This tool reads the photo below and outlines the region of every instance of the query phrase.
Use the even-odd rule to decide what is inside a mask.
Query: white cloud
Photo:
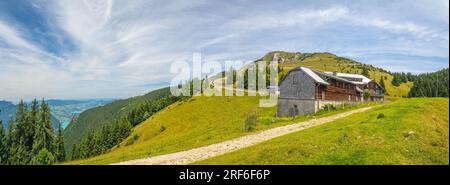
[[[38,44],[29,40],[26,28],[11,26],[16,24],[0,19],[0,96],[12,99],[23,97],[78,98],[99,97],[126,97],[148,92],[148,85],[170,81],[169,65],[174,61],[191,60],[193,52],[201,52],[204,60],[254,60],[271,50],[285,50],[305,52],[331,51],[359,60],[368,54],[381,53],[407,54],[443,58],[448,58],[448,17],[439,16],[448,12],[448,2],[424,3],[419,1],[412,3],[393,3],[388,6],[381,6],[373,2],[356,2],[334,5],[330,2],[311,5],[300,2],[231,2],[191,1],[177,0],[173,1],[119,0],[84,0],[80,1],[66,0],[53,1],[35,1],[33,5],[48,14],[52,30],[62,30],[64,33],[51,33],[59,36],[67,35],[74,45],[74,49],[64,51],[59,55],[49,53]],[[376,65],[394,65],[382,61],[394,61],[384,58],[367,61]],[[393,11],[397,10],[411,9],[411,11]],[[392,69],[397,69],[401,66],[395,65]],[[421,18],[414,17],[415,13]]]
[[[362,18],[354,17],[350,19],[354,23],[358,25],[375,27],[378,28],[386,30],[397,34],[403,34],[405,33],[410,34],[418,38],[440,39],[444,39],[448,40],[448,34],[442,33],[439,31],[434,30],[430,29],[425,26],[420,25],[410,22],[403,22],[399,23],[397,22],[393,22],[389,20],[377,18],[369,19],[371,18]]]
[[[238,30],[248,30],[271,29],[275,29],[283,27],[298,26],[300,25],[305,26],[311,26],[323,24],[330,22],[336,21],[340,19],[344,16],[348,14],[348,9],[344,7],[340,6],[334,6],[329,8],[310,10],[291,10],[284,12],[258,12],[255,14],[251,14],[244,18],[237,19],[230,22],[227,26],[230,28]]]
[[[18,31],[15,30],[15,28],[11,27],[0,20],[0,39],[4,40],[6,43],[15,48],[18,48],[28,50],[34,52],[38,52],[39,50],[37,47],[31,44],[20,36],[18,32]]]

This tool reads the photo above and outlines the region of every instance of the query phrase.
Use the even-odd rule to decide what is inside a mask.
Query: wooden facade
[[[374,81],[362,75],[339,73],[325,73],[312,70],[304,67],[300,67],[290,71],[284,77],[281,82],[279,88],[280,93],[278,99],[278,104],[277,115],[282,117],[285,116],[293,116],[313,113],[319,111],[325,104],[333,104],[347,102],[374,101],[382,101],[384,90],[381,86]],[[364,99],[363,94],[367,89],[370,93],[370,98]]]
[[[314,88],[314,100],[339,101],[379,101],[383,100],[384,94],[384,89],[378,84],[372,80],[364,82],[361,78],[353,77],[342,77],[336,76],[336,73],[324,73],[316,71],[313,71],[316,75],[326,82],[327,84],[320,83],[316,83],[315,87],[303,87],[300,91],[311,88]],[[363,94],[364,90],[369,90],[370,94],[371,95],[369,99],[363,100]],[[295,73],[291,74],[295,76]]]
[[[335,79],[330,79],[327,81],[330,85],[320,85],[316,86],[315,99],[318,100],[340,101],[360,101],[361,99],[360,92],[359,94],[356,90],[356,85],[346,82],[339,81]]]

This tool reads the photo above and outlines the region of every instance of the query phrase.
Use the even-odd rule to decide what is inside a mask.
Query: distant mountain
[[[3,128],[7,129],[9,118],[15,114],[16,110],[16,105],[15,105],[11,102],[5,101],[1,101],[0,99],[0,121],[1,119],[3,124]]]

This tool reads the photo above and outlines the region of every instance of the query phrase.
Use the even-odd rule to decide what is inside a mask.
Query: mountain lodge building
[[[304,67],[298,67],[288,72],[279,85],[280,94],[278,98],[278,108],[277,115],[282,117],[308,114],[318,112],[325,104],[339,104],[347,102],[380,101],[384,101],[384,90],[379,84],[363,75],[331,72],[320,72]],[[371,96],[368,99],[364,99],[363,93],[367,89]]]

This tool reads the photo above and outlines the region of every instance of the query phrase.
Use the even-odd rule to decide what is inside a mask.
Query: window
[[[298,82],[297,76],[293,76],[293,84],[297,84]]]

